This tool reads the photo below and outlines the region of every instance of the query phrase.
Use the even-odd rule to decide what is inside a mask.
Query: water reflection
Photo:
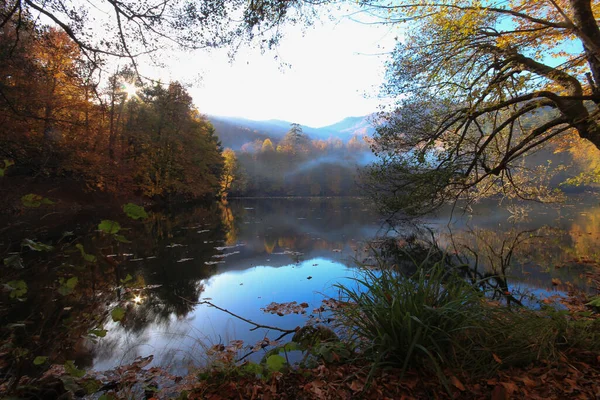
[[[98,255],[98,264],[83,265],[78,251],[61,261],[63,268],[41,268],[32,280],[28,302],[11,310],[6,319],[12,322],[36,309],[46,318],[31,325],[43,330],[56,325],[54,340],[44,345],[49,354],[57,354],[64,359],[75,359],[79,367],[103,369],[130,362],[138,356],[154,355],[154,365],[164,365],[180,373],[190,364],[198,365],[206,361],[206,349],[215,344],[241,338],[250,346],[268,337],[274,340],[280,333],[259,330],[216,309],[193,303],[206,299],[221,307],[259,323],[290,329],[304,324],[326,296],[337,297],[333,284],[354,274],[355,258],[363,260],[365,241],[387,234],[389,229],[374,212],[357,199],[236,199],[206,207],[183,208],[169,213],[155,212],[144,222],[134,222],[115,216],[101,216],[117,220],[128,229],[123,233],[132,243],[117,243],[96,232],[99,217],[79,223],[74,234],[88,251]],[[547,296],[570,287],[586,287],[586,270],[597,267],[600,238],[600,207],[594,198],[588,197],[560,206],[531,205],[499,208],[496,203],[484,203],[475,207],[470,214],[452,216],[452,224],[447,213],[426,221],[440,243],[452,252],[469,255],[465,259],[478,278],[491,277],[499,296],[508,293],[519,303],[530,293]],[[260,311],[270,302],[308,302],[308,314],[280,316]],[[80,276],[76,295],[60,297],[52,288],[58,277]],[[123,321],[113,322],[110,311],[121,306],[126,313]],[[106,337],[91,338],[88,331],[100,328],[107,329]],[[76,324],[76,315],[94,316]]]

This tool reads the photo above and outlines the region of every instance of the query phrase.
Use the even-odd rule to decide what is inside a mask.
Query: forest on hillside
[[[269,196],[326,196],[355,195],[359,194],[358,183],[360,168],[365,166],[370,159],[370,137],[354,135],[345,144],[340,138],[312,139],[302,131],[301,125],[292,123],[290,129],[280,141],[269,138],[245,143],[238,152],[225,148],[225,171],[223,183],[223,192],[235,196],[248,196],[252,197]]]
[[[76,43],[64,32],[53,28],[36,26],[30,21],[26,28],[19,31],[21,37],[16,40],[14,31],[6,29],[0,37],[0,67],[1,71],[0,122],[4,133],[0,137],[0,159],[5,164],[2,173],[6,177],[34,182],[41,179],[67,180],[89,192],[101,192],[121,196],[139,195],[152,199],[201,199],[218,194],[223,163],[222,150],[213,127],[195,107],[185,88],[178,82],[156,82],[142,87],[131,67],[123,67],[103,80],[97,65],[82,56]]]
[[[83,57],[77,44],[64,32],[53,28],[36,26],[30,20],[18,41],[8,28],[0,38],[0,67],[3,71],[0,104],[0,118],[6,133],[0,137],[0,159],[4,176],[34,184],[42,179],[73,183],[84,192],[98,192],[113,196],[141,196],[154,201],[189,201],[229,196],[319,196],[356,195],[357,168],[366,164],[365,160],[370,152],[368,138],[355,135],[344,143],[340,138],[310,139],[296,123],[283,138],[268,138],[245,143],[237,153],[221,147],[217,132],[206,117],[200,113],[184,86],[178,82],[141,83],[133,65],[118,68],[111,76],[103,77],[97,64]]]

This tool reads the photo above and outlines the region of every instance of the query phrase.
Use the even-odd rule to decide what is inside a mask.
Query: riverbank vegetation
[[[511,398],[597,398],[600,394],[600,285],[597,243],[571,239],[572,251],[560,255],[592,267],[581,278],[584,288],[565,283],[565,293],[553,297],[523,296],[507,282],[516,247],[543,231],[509,231],[504,238],[492,229],[452,236],[447,247],[421,245],[417,236],[388,238],[393,248],[376,248],[369,264],[357,259],[355,277],[335,284],[339,296],[326,299],[306,326],[284,329],[254,321],[201,298],[206,280],[241,246],[226,196],[334,196],[354,194],[354,171],[369,146],[378,158],[366,175],[368,195],[385,216],[422,217],[458,201],[467,209],[483,198],[547,201],[563,197],[551,178],[568,167],[528,164],[537,153],[561,151],[575,154],[584,168],[569,175],[568,184],[597,183],[600,140],[600,33],[598,4],[588,0],[518,1],[499,5],[466,1],[444,1],[434,4],[384,4],[378,1],[357,2],[388,25],[412,21],[393,53],[384,90],[399,102],[379,115],[381,124],[373,138],[311,140],[297,123],[279,140],[268,138],[243,145],[239,152],[222,148],[213,125],[196,108],[183,83],[152,81],[139,74],[139,54],[158,51],[168,41],[187,49],[236,45],[259,38],[262,49],[277,45],[282,23],[304,21],[317,4],[299,1],[216,1],[148,3],[108,1],[107,37],[96,42],[88,29],[88,5],[28,0],[0,4],[0,189],[9,221],[0,231],[3,246],[0,303],[0,392],[19,398],[263,398]],[[184,318],[198,305],[209,306],[258,329],[277,332],[281,336],[248,345],[239,340],[196,346],[210,362],[180,378],[159,367],[148,368],[151,356],[108,371],[85,370],[95,361],[88,344],[102,342],[112,331],[142,332],[150,319],[158,324]],[[69,189],[85,201],[100,193],[112,201],[124,199],[115,218],[86,215],[93,222],[64,227],[67,214],[57,210]],[[247,264],[259,266],[279,254],[294,269],[303,253],[294,248],[295,237],[264,235],[260,239],[262,257]],[[178,222],[147,210],[139,204],[185,202],[223,200]],[[271,315],[304,314],[309,304],[292,302],[265,307]],[[308,236],[324,251],[342,253],[342,249]],[[518,203],[509,218],[527,218],[527,208]],[[108,59],[126,60],[126,64],[108,72]],[[33,11],[53,21],[53,27],[41,25]],[[109,352],[119,348],[119,338],[104,342]],[[570,234],[587,237],[597,233],[595,227]],[[186,231],[194,235],[187,244],[177,242]],[[398,245],[418,243],[418,253]],[[267,217],[242,222],[260,226]],[[472,268],[485,258],[487,271]],[[176,268],[194,260],[194,268]],[[44,192],[28,190],[42,184]],[[135,236],[147,232],[144,243]],[[44,222],[57,222],[51,231]],[[306,217],[293,215],[294,224]],[[276,215],[291,218],[289,210]]]

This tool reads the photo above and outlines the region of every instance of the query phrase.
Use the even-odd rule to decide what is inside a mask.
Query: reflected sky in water
[[[154,365],[166,366],[177,372],[184,372],[188,365],[201,365],[207,361],[206,348],[240,338],[250,347],[265,337],[276,338],[280,333],[263,329],[251,331],[252,326],[212,307],[190,303],[206,299],[219,306],[258,323],[289,329],[302,325],[311,317],[320,317],[314,311],[325,297],[337,298],[336,283],[346,281],[355,274],[355,260],[365,259],[365,241],[388,233],[388,228],[379,216],[357,199],[239,199],[207,210],[187,209],[170,214],[153,214],[150,220],[131,231],[132,245],[107,248],[121,264],[117,273],[120,280],[128,274],[146,290],[139,291],[141,303],[128,302],[126,320],[114,324],[107,315],[104,325],[109,334],[95,343],[87,342],[85,356],[80,356],[80,362],[101,370],[128,363],[138,356],[154,355]],[[585,287],[585,270],[596,266],[600,236],[600,209],[597,199],[588,196],[561,207],[536,205],[513,206],[510,212],[492,202],[476,206],[470,215],[456,216],[453,226],[454,243],[445,231],[448,220],[448,212],[427,221],[442,243],[462,252],[467,248],[479,253],[482,272],[504,273],[512,290],[546,296],[568,288],[567,283]],[[306,314],[279,316],[260,310],[272,302],[288,302],[309,303]],[[108,308],[115,307],[118,298],[110,298]],[[258,352],[255,361],[265,353]]]

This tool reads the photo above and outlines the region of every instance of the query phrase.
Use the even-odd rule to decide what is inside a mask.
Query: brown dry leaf
[[[556,278],[552,278],[552,284],[556,286],[560,285],[561,283],[562,285],[562,281],[560,279]]]
[[[354,380],[349,386],[350,389],[354,392],[359,392],[363,390],[364,386],[365,385],[357,380]]]
[[[506,390],[503,385],[496,385],[492,392],[491,399],[492,400],[508,400],[509,396]]]
[[[511,382],[503,382],[502,381],[501,386],[502,384],[508,393],[508,395],[511,395],[519,390],[518,387],[515,383]]]
[[[499,356],[498,356],[494,353],[492,353],[492,355],[494,359],[498,364],[502,364],[502,361]]]
[[[465,387],[464,386],[456,376],[452,376],[451,378],[451,382],[455,387],[461,391],[465,391]]]
[[[536,382],[528,377],[526,376],[522,376],[524,377],[515,377],[516,380],[523,382],[526,386],[531,388],[534,387],[538,386]]]

